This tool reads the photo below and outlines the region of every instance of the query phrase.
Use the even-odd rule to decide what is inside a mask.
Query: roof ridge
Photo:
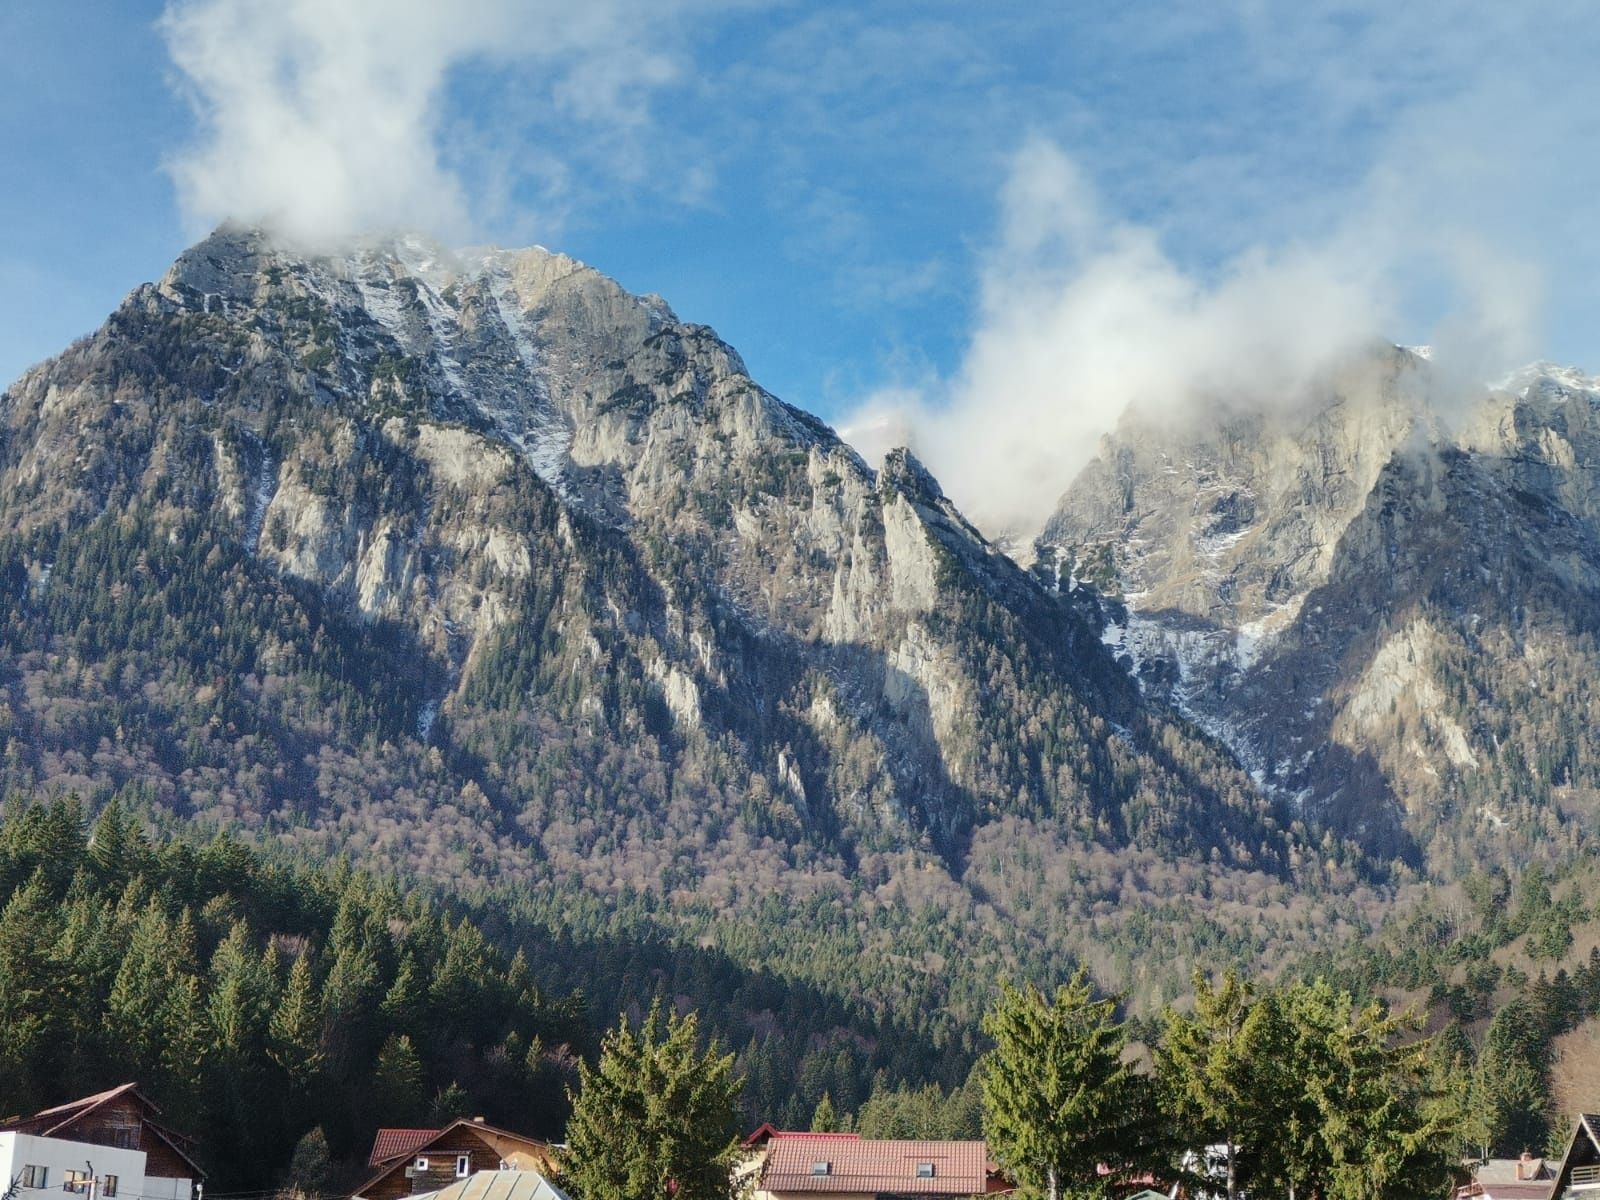
[[[138,1086],[136,1082],[128,1082],[112,1088],[67,1102],[53,1107],[41,1110],[33,1114],[36,1119],[66,1113],[70,1110],[84,1109],[96,1106],[129,1091],[137,1091]],[[151,1108],[160,1112],[159,1108],[145,1098]]]

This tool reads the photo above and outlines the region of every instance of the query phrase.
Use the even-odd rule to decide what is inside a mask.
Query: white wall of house
[[[70,1171],[88,1173],[91,1162],[96,1183],[95,1200],[113,1200],[107,1193],[107,1177],[115,1177],[116,1200],[142,1200],[154,1196],[158,1200],[189,1200],[189,1182],[161,1179],[145,1179],[146,1156],[143,1151],[9,1132],[0,1134],[0,1194],[15,1180],[20,1182],[16,1200],[44,1200],[45,1196],[61,1197]],[[28,1167],[42,1169],[43,1187],[29,1186],[25,1178]],[[172,1185],[182,1183],[182,1195],[176,1193]]]
[[[190,1200],[193,1193],[193,1181],[186,1178],[145,1177],[142,1196],[147,1200]]]

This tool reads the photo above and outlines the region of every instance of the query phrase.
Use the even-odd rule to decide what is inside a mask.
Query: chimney
[[[1524,1181],[1533,1179],[1532,1169],[1533,1159],[1531,1153],[1524,1151],[1521,1155],[1516,1170],[1516,1180]]]
[[[479,1124],[485,1124],[485,1118],[481,1115],[477,1115],[472,1118],[473,1122]],[[1524,1155],[1525,1159],[1526,1155]]]

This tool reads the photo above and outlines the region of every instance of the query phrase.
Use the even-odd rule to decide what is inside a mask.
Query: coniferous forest
[[[605,1028],[636,1025],[657,1001],[698,1017],[705,1035],[728,1047],[741,1129],[768,1119],[793,1128],[846,1128],[881,1137],[977,1137],[984,1125],[984,1073],[974,1053],[1006,1039],[1003,1020],[941,1052],[923,1035],[787,978],[744,970],[719,955],[644,935],[584,934],[490,897],[473,903],[348,867],[299,863],[218,835],[208,840],[155,836],[118,800],[91,818],[76,800],[11,800],[0,826],[0,1108],[19,1113],[136,1078],[178,1126],[196,1134],[218,1190],[288,1183],[304,1139],[326,1144],[332,1165],[305,1186],[350,1181],[378,1125],[435,1124],[468,1114],[554,1139],[562,1137],[584,1065],[596,1061]],[[1547,961],[1595,928],[1571,880],[1528,875],[1514,896],[1493,872],[1471,881],[1472,910],[1415,919],[1369,948],[1301,965],[1297,984],[1196,978],[1200,1009],[1141,1019],[1092,996],[1081,976],[1072,1002],[1116,1040],[1154,1048],[1167,1106],[1191,1129],[1226,1117],[1217,1097],[1171,1083],[1205,1053],[1205,1039],[1252,1019],[1260,1047],[1240,1043],[1237,1070],[1263,1098],[1282,1086],[1283,1039],[1359,1017],[1395,1046],[1413,1043],[1420,1055],[1407,1077],[1442,1123],[1434,1134],[1451,1154],[1549,1149],[1565,1132],[1553,1093],[1564,1075],[1591,1068],[1575,1059],[1600,1008],[1600,951],[1530,976],[1507,953],[1519,946]],[[1361,1007],[1384,996],[1417,998],[1419,1019],[1396,1020]],[[1138,1149],[1141,1140],[1119,1126],[1117,1144]],[[1267,1100],[1246,1119],[1271,1124]],[[1240,1169],[1269,1170],[1241,1151]]]
[[[601,1030],[625,1015],[636,1020],[656,996],[703,1014],[710,1027],[737,1049],[745,1125],[775,1116],[803,1125],[824,1092],[851,1108],[893,1079],[920,1082],[939,1057],[921,1038],[795,983],[740,969],[719,955],[654,939],[577,935],[487,902],[480,910],[351,869],[268,858],[224,834],[203,842],[149,837],[116,801],[90,821],[75,800],[33,804],[13,799],[0,822],[0,1115],[18,1114],[137,1079],[178,1128],[194,1133],[219,1186],[277,1180],[301,1137],[319,1128],[340,1163],[363,1159],[376,1126],[436,1123],[468,1114],[558,1140],[580,1062],[595,1055]]]

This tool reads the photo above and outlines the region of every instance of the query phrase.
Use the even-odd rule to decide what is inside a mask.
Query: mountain
[[[1445,879],[1486,863],[1558,862],[1583,844],[1596,814],[1600,761],[1592,734],[1600,592],[1599,383],[1573,371],[1539,365],[1463,399],[1422,354],[1395,348],[1363,356],[1323,380],[1310,396],[1273,408],[1228,406],[1176,420],[1129,414],[1065,495],[1036,546],[1045,571],[1105,597],[1102,638],[1139,677],[1147,696],[1165,699],[1231,747],[1265,791],[1282,799],[1306,826],[1350,836],[1372,854]]]
[[[491,944],[589,1033],[656,994],[697,1009],[738,1054],[754,1114],[802,1123],[823,1094],[853,1110],[878,1086],[963,1083],[997,978],[1054,980],[1081,962],[1141,1020],[1188,989],[1192,970],[1239,963],[1258,976],[1314,971],[1358,992],[1419,1004],[1477,1066],[1495,1146],[1523,1146],[1600,1018],[1600,916],[1593,907],[1600,548],[1600,383],[1544,365],[1467,396],[1420,354],[1391,347],[1355,358],[1303,397],[1128,415],[1065,495],[1024,570],[976,530],[905,450],[872,469],[818,419],[770,395],[714,332],[566,257],[538,249],[450,251],[417,238],[377,239],[338,255],[300,254],[252,230],[223,228],[129,296],[104,325],[0,394],[0,791],[17,798],[0,813],[7,945],[25,947],[40,980],[60,966],[57,908],[195,928],[194,979],[244,916],[251,941],[290,957],[337,938],[368,943],[391,992],[420,928],[444,976]],[[430,1085],[478,1080],[520,1095],[504,1028],[429,1059]],[[128,812],[155,826],[163,875],[133,880],[101,830],[129,839]],[[105,985],[116,941],[99,938],[90,965]],[[298,901],[272,880],[315,881]],[[72,1070],[101,1069],[88,1040]],[[45,1038],[35,1076],[56,1077]]]
[[[1000,972],[1056,973],[1082,959],[1150,1005],[1181,988],[1191,963],[1335,940],[1359,926],[1361,904],[1307,913],[1305,889],[1356,886],[1342,845],[1313,848],[1213,735],[1143,692],[1101,637],[1098,600],[1049,587],[985,541],[908,452],[871,469],[823,423],[765,392],[718,336],[568,258],[542,250],[449,252],[415,237],[373,242],[338,257],[297,254],[250,230],[223,229],[182,255],[160,282],[137,288],[100,330],[29,372],[0,398],[0,766],[7,789],[123,797],[161,822],[201,822],[443,882],[465,895],[508,888],[552,923],[597,936],[624,919],[720,950],[750,966],[823,985],[943,1037],[963,1037]]]

